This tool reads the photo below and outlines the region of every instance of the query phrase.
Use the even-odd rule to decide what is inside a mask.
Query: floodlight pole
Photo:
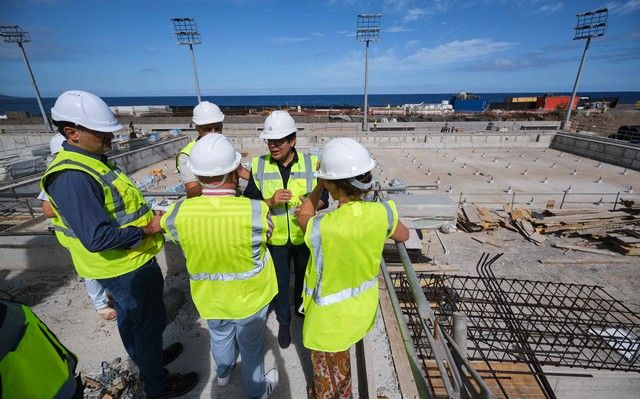
[[[368,56],[369,40],[365,40],[365,62],[364,85],[364,117],[362,127],[362,131],[368,131],[368,73]]]
[[[576,78],[574,84],[571,98],[569,103],[565,121],[564,126],[565,130],[570,129],[570,119],[572,111],[572,107],[576,96],[577,88],[580,79],[585,58],[590,44],[591,38],[592,37],[588,37],[586,41],[585,46],[579,66]]]
[[[36,98],[40,111],[42,115],[45,126],[50,133],[53,133],[53,130],[44,108],[39,90],[36,83],[35,79],[23,46],[22,42],[18,42],[18,44],[29,75],[32,85],[36,94]]]
[[[356,41],[365,43],[365,63],[364,86],[364,98],[362,131],[369,131],[368,120],[368,49],[371,41],[375,41],[379,38],[381,14],[359,14],[357,20]]]
[[[193,45],[201,43],[200,36],[194,18],[170,18],[173,22],[175,31],[179,45],[186,45],[188,44],[191,57],[193,74],[198,104],[201,102],[201,97],[196,65],[195,56]]]
[[[574,40],[586,39],[585,47],[582,55],[567,111],[565,120],[562,127],[565,131],[571,128],[571,114],[577,91],[577,87],[581,76],[582,70],[588,49],[592,38],[603,36],[607,27],[608,11],[607,7],[595,11],[578,14],[576,15],[578,19],[576,27]]]
[[[193,44],[189,43],[189,47],[191,55],[193,72],[194,79],[198,104],[201,102],[201,97],[199,83],[197,72],[195,57],[193,48]]]
[[[27,32],[23,31],[19,26],[15,25],[11,26],[7,25],[2,25],[0,28],[0,36],[4,37],[4,42],[17,44],[19,47],[29,75],[30,80],[35,91],[37,101],[46,129],[53,134],[53,130],[44,108],[39,90],[38,88],[31,68],[23,44],[25,42],[29,42],[30,38]]]

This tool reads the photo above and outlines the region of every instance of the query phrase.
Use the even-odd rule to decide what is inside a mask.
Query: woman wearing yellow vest
[[[364,337],[374,326],[378,301],[378,275],[383,247],[387,237],[399,242],[407,241],[409,234],[408,229],[400,222],[393,202],[366,202],[362,199],[372,186],[371,172],[376,163],[361,144],[349,138],[337,138],[328,142],[322,152],[319,170],[315,173],[318,180],[317,186],[301,206],[298,215],[299,225],[305,233],[304,239],[311,253],[304,280],[303,303],[305,314],[303,329],[303,345],[310,349],[314,375],[309,391],[309,398],[349,398],[351,394],[351,378],[349,348]],[[339,202],[338,209],[323,215],[314,216],[316,207],[323,189],[327,189],[333,199]]]

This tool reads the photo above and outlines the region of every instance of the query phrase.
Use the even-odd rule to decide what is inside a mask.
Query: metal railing
[[[466,398],[466,397],[491,399],[496,398],[480,375],[469,361],[464,351],[440,324],[424,295],[404,244],[398,243],[397,247],[410,291],[409,297],[403,297],[404,300],[412,300],[417,310],[419,323],[424,333],[424,340],[420,343],[429,347],[439,373],[439,377],[449,398]],[[435,396],[433,384],[428,377],[426,368],[416,352],[415,337],[411,335],[399,298],[395,290],[395,286],[384,260],[380,264],[388,288],[395,316],[399,326],[405,348],[407,352],[413,375],[421,398],[431,398]]]

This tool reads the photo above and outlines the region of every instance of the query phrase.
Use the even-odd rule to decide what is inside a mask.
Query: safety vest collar
[[[316,277],[316,283],[315,287],[307,287],[305,282],[304,287],[304,291],[307,295],[311,296],[318,306],[325,306],[337,303],[357,296],[376,285],[377,280],[377,276],[363,282],[356,287],[349,287],[329,295],[322,295],[323,264],[322,242],[320,230],[320,224],[324,215],[313,217],[312,221],[310,235],[311,248],[314,258]],[[387,235],[393,230],[394,215],[390,205],[385,201],[380,202],[385,208],[387,215],[388,226]]]

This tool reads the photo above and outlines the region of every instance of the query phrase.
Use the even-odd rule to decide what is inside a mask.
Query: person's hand
[[[292,196],[292,192],[290,190],[282,189],[278,189],[274,194],[267,202],[268,206],[271,207],[289,202],[291,200]]]
[[[143,229],[145,236],[149,236],[162,232],[162,227],[161,229],[160,221],[164,212],[160,211],[154,211],[154,215],[151,220]]]

